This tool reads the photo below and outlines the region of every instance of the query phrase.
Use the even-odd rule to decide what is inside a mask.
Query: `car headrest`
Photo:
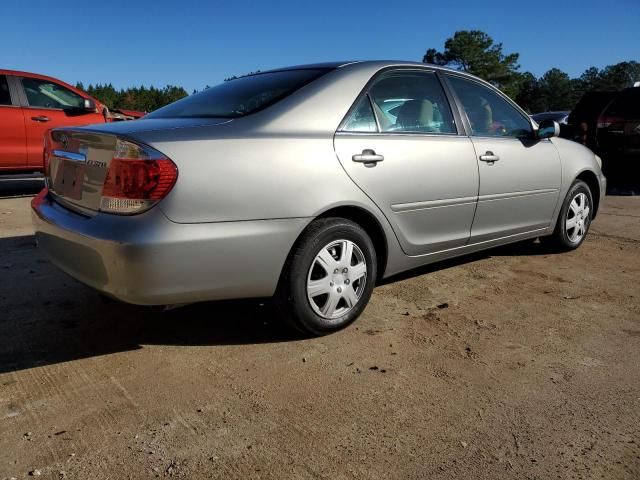
[[[397,126],[405,128],[420,127],[425,127],[430,125],[433,123],[434,111],[433,103],[428,100],[425,99],[421,100],[411,100],[406,102],[399,111],[396,122]]]

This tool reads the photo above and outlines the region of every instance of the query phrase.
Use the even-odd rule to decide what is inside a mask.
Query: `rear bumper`
[[[170,222],[158,208],[136,216],[120,216],[101,214],[89,218],[66,209],[47,196],[41,195],[32,201],[32,216],[38,244],[54,264],[78,280],[110,296],[129,303],[144,305],[164,305],[222,299],[267,297],[273,295],[284,263],[291,247],[308,220],[303,218],[196,224],[181,224]]]

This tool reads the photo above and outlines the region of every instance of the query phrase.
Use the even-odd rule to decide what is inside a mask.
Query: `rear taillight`
[[[49,169],[50,163],[50,145],[49,136],[45,134],[44,138],[43,155],[43,170],[45,177],[50,177],[50,173]]]
[[[607,128],[611,125],[615,123],[619,123],[624,121],[623,117],[613,116],[602,115],[598,118],[597,123],[597,128]]]
[[[124,214],[133,214],[142,212],[150,208],[166,196],[174,185],[177,179],[178,171],[176,165],[168,158],[159,152],[147,146],[136,144],[132,142],[118,139],[115,152],[107,171],[100,204],[100,210],[107,213]]]

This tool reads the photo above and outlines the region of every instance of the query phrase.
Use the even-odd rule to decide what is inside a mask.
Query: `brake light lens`
[[[615,116],[609,116],[603,115],[598,118],[597,123],[597,128],[607,128],[613,124],[622,122],[625,120],[621,117]]]
[[[128,141],[118,139],[115,152],[108,169],[104,183],[100,205],[100,210],[104,212],[127,215],[140,213],[149,209],[165,197],[173,187],[177,179],[178,171],[176,165],[168,158],[159,152],[147,146],[138,144]]]
[[[50,146],[49,135],[44,135],[43,156],[43,170],[46,177],[50,177]]]

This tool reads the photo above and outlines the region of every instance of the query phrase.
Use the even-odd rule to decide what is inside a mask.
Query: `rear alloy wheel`
[[[553,234],[549,237],[544,237],[540,239],[546,243],[550,243],[562,250],[571,250],[577,248],[584,240],[590,226],[593,210],[592,194],[587,184],[580,180],[575,180],[568,192],[559,215],[557,223]]]
[[[314,260],[309,270],[307,282],[307,297],[311,306],[315,313],[325,319],[330,320],[343,316],[356,306],[364,291],[367,281],[367,268],[366,261],[362,252],[358,246],[350,240],[341,239],[332,242],[321,249]]]
[[[303,234],[292,252],[279,287],[278,303],[287,320],[304,333],[314,335],[323,335],[343,328],[355,320],[365,308],[374,287],[377,270],[375,250],[370,238],[359,225],[349,220],[340,218],[328,218],[314,221]]]

